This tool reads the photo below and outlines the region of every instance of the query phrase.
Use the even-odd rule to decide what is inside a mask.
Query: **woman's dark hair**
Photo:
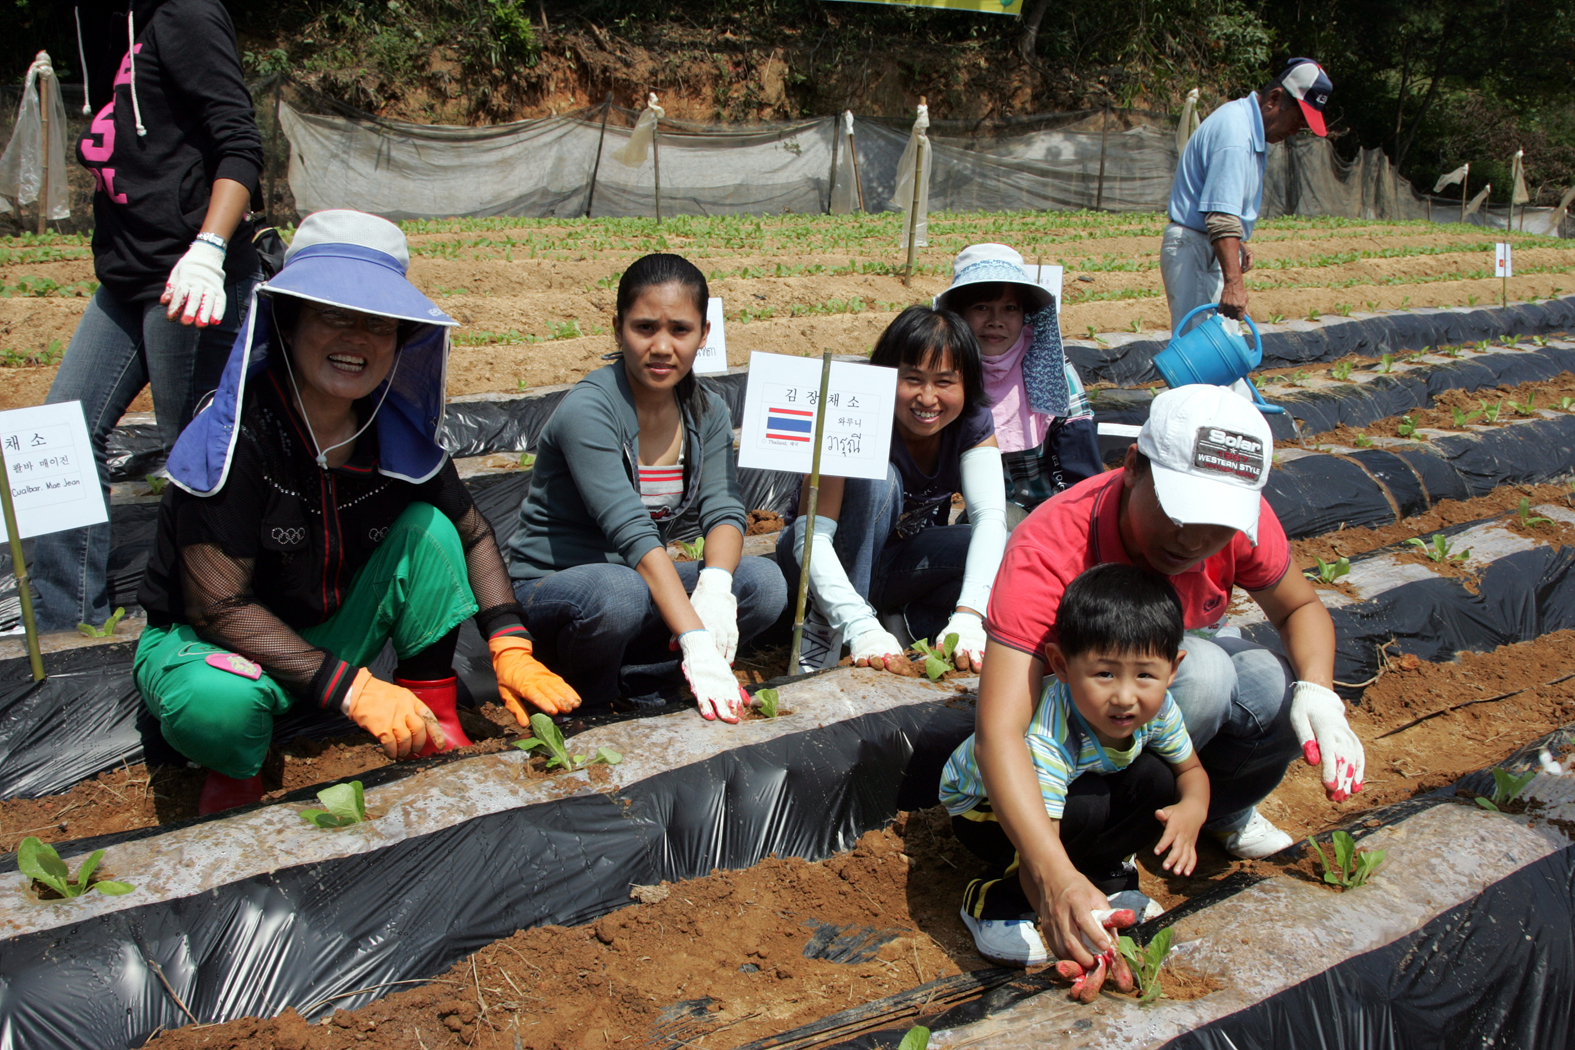
[[[1082,653],[1159,655],[1174,661],[1185,631],[1182,604],[1169,578],[1131,565],[1111,564],[1096,565],[1077,576],[1065,590],[1057,610],[1055,627],[1061,651],[1069,658]]]
[[[881,334],[870,357],[871,364],[888,368],[924,367],[948,358],[962,378],[967,406],[990,407],[991,401],[984,387],[981,349],[971,329],[961,316],[948,309],[936,309],[915,304],[903,311]]]
[[[944,308],[960,314],[981,302],[990,302],[1011,294],[1025,315],[1031,311],[1031,306],[1020,286],[1007,282],[983,282],[965,285],[944,296]]]
[[[672,283],[678,284],[690,293],[704,325],[709,299],[708,285],[704,275],[693,263],[678,254],[654,253],[642,257],[629,266],[619,280],[613,326],[620,329],[625,315],[639,296],[649,289]],[[707,404],[706,388],[691,369],[676,385],[676,394],[681,406],[691,418],[698,421],[704,414]]]

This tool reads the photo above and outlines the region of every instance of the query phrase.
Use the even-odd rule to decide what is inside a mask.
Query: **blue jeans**
[[[258,276],[226,286],[227,305],[223,323],[202,329],[166,319],[165,307],[156,302],[123,302],[100,286],[78,325],[47,396],[46,404],[81,401],[107,504],[110,491],[106,448],[110,432],[142,389],[151,384],[160,440],[167,452],[191,418],[197,400],[217,386]],[[82,621],[100,625],[110,614],[106,575],[112,529],[108,523],[41,536],[35,542],[30,574],[39,594],[38,620],[41,631],[69,630]]]
[[[681,652],[668,646],[673,633],[663,621],[643,576],[625,565],[602,563],[575,566],[535,580],[513,580],[513,587],[526,612],[526,623],[534,641],[534,654],[580,693],[587,710],[606,709],[619,699],[637,707],[659,707],[676,697],[682,683]],[[767,558],[743,557],[733,575],[733,594],[737,598],[740,647],[774,623],[787,605],[787,590],[780,571]],[[693,592],[703,563],[687,562],[674,565],[687,592]]]
[[[878,613],[901,612],[911,638],[934,639],[954,612],[961,589],[971,531],[968,525],[930,526],[905,539],[895,533],[903,502],[903,487],[895,467],[889,466],[885,480],[846,479],[833,547],[854,588]],[[793,552],[793,529],[783,529],[777,545],[777,559],[792,594],[797,594],[799,571]]]
[[[1267,648],[1242,637],[1219,636],[1211,640],[1188,634],[1181,645],[1186,653],[1171,691],[1212,785],[1207,830],[1230,833],[1246,824],[1254,807],[1280,784],[1291,761],[1302,752],[1289,721],[1291,688],[1296,678],[1287,660]]]

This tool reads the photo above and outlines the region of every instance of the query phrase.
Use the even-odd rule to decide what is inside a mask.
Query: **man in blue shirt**
[[[1323,111],[1333,86],[1319,64],[1308,58],[1293,58],[1261,95],[1255,93],[1220,107],[1201,124],[1182,151],[1169,200],[1169,220],[1163,237],[1161,266],[1173,331],[1188,312],[1201,304],[1219,302],[1222,314],[1239,319],[1247,312],[1247,296],[1243,275],[1252,265],[1252,253],[1247,244],[1261,207],[1267,145],[1280,142],[1305,127],[1322,136],[1326,134]]]

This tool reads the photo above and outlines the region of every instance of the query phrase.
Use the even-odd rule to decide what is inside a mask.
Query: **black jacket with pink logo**
[[[131,15],[105,10],[109,5],[84,4],[79,13],[94,20],[85,33],[107,65],[89,59],[89,96],[96,114],[78,144],[78,158],[95,178],[93,251],[97,276],[109,292],[126,301],[144,301],[161,296],[170,270],[188,249],[205,218],[212,184],[219,177],[237,181],[255,193],[263,161],[262,142],[242,70],[233,24],[219,0],[134,0]],[[232,237],[225,267],[230,278],[252,272],[257,267],[249,223],[243,222]],[[126,45],[135,36],[135,59]]]

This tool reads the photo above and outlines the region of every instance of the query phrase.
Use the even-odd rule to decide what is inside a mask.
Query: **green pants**
[[[413,503],[401,514],[368,562],[357,572],[341,607],[323,623],[299,631],[301,638],[357,667],[366,666],[390,640],[401,660],[423,651],[477,611],[461,542],[452,523],[430,504]],[[134,662],[134,677],[150,712],[159,720],[165,739],[190,760],[234,778],[247,778],[259,772],[272,739],[273,722],[298,700],[264,671],[257,679],[213,665],[208,657],[229,655],[231,650],[205,642],[189,624],[147,628],[142,634]]]

